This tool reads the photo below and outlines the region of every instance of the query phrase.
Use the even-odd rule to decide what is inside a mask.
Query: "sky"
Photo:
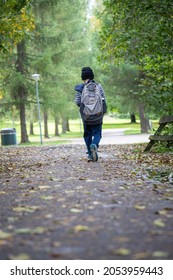
[[[95,0],[89,0],[89,4],[88,13],[88,18],[90,18],[92,14],[92,10],[95,3]]]

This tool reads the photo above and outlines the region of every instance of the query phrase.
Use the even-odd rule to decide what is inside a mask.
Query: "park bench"
[[[162,132],[167,124],[171,124],[172,123],[173,125],[173,116],[164,116],[160,118],[159,122],[159,126],[154,135],[150,135],[149,140],[150,138],[150,141],[144,151],[145,152],[151,151],[150,150],[155,143],[155,142],[159,141],[163,141],[168,143],[168,146],[170,142],[173,142],[173,135],[161,135]]]

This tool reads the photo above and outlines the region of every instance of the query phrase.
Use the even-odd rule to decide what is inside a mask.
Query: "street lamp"
[[[40,77],[40,75],[38,74],[34,74],[31,76],[34,81],[35,79],[36,85],[36,96],[37,100],[38,112],[39,129],[40,129],[40,141],[41,145],[43,143],[42,140],[42,134],[41,123],[40,108],[39,96],[38,91],[38,81]]]

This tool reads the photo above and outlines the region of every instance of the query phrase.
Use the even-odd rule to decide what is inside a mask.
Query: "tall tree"
[[[36,30],[34,40],[34,48],[32,47],[35,54],[38,58],[34,61],[33,66],[37,72],[41,73],[42,80],[41,84],[45,87],[40,87],[40,93],[44,106],[44,110],[47,109],[54,114],[56,121],[61,116],[63,123],[67,123],[67,129],[68,125],[67,121],[71,113],[71,106],[66,105],[73,100],[73,90],[72,85],[74,84],[83,62],[88,55],[88,46],[86,22],[86,7],[87,1],[76,0],[71,6],[71,1],[67,0],[63,1],[48,1],[41,0],[34,3],[33,2],[36,21]],[[66,131],[65,126],[63,126],[63,130]]]
[[[79,80],[81,67],[88,64],[89,51],[88,32],[88,23],[86,20],[86,13],[87,1],[79,0],[73,1],[73,5],[71,5],[72,1],[68,0],[38,0],[36,1],[30,1],[30,3],[35,21],[35,29],[31,36],[25,36],[25,40],[18,42],[18,47],[8,59],[9,63],[6,73],[6,92],[12,92],[12,96],[8,95],[12,103],[26,111],[21,105],[27,106],[27,110],[33,111],[32,107],[34,108],[36,103],[35,92],[35,85],[30,78],[32,73],[39,73],[41,78],[39,84],[39,94],[42,114],[47,114],[45,120],[52,116],[56,119],[56,132],[58,131],[57,122],[61,118],[68,120],[69,116],[73,116],[75,104],[73,105],[74,94],[73,87]],[[22,118],[21,122],[22,134],[22,141],[28,141],[27,131],[22,123],[27,121],[27,113],[25,113],[25,118],[21,112]],[[18,51],[22,44],[24,51]],[[19,60],[22,66],[19,70],[18,65]],[[45,133],[48,137],[48,126]]]
[[[4,66],[3,70],[0,74],[1,81],[1,85],[3,89],[3,95],[2,104],[11,109],[15,105],[19,111],[21,126],[21,142],[27,142],[28,138],[26,128],[25,105],[26,105],[27,89],[25,78],[25,71],[26,55],[25,44],[23,38],[28,36],[30,32],[34,29],[34,24],[32,14],[31,16],[29,1],[27,0],[18,1],[14,0],[10,0],[6,1],[1,1],[0,4],[0,45],[1,59]]]
[[[172,97],[171,99],[173,83],[171,71],[172,65],[172,59],[171,59],[173,48],[171,43],[173,38],[173,24],[172,20],[173,12],[173,5],[172,0],[141,0],[143,1],[136,0],[132,1],[128,0],[116,0],[118,1],[104,0],[106,18],[104,20],[100,43],[101,41],[101,49],[104,56],[111,63],[130,62],[137,66],[142,75],[142,77],[139,83],[139,89],[138,91],[141,102],[151,105],[156,112],[160,108],[160,113],[171,112],[172,110]],[[159,106],[164,103],[164,106]]]
[[[24,83],[25,82],[20,81],[16,89],[15,94],[16,99],[20,114],[21,133],[21,143],[25,143],[29,141],[27,132],[26,123],[26,106],[27,92],[27,88]],[[22,77],[22,79],[25,74],[24,66],[26,58],[25,42],[22,40],[21,42],[17,44],[17,53],[16,70]]]

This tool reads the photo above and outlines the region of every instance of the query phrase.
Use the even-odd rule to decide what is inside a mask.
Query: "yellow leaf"
[[[14,231],[18,234],[26,234],[31,233],[31,229],[26,227],[27,228],[19,228]]]
[[[41,196],[40,198],[44,200],[51,200],[55,197],[51,196]]]
[[[157,219],[152,223],[156,226],[161,227],[165,227],[165,224],[162,219]]]
[[[0,195],[6,194],[6,192],[4,191],[0,191]]]
[[[13,236],[13,234],[0,230],[0,239],[5,239],[9,238]]]
[[[11,260],[29,260],[30,258],[31,257],[27,254],[25,253],[21,253],[17,255],[9,255],[8,259],[9,258]]]
[[[76,225],[74,228],[75,233],[76,232],[85,231],[87,231],[91,229],[87,226],[83,225]]]
[[[150,253],[146,252],[141,252],[134,254],[133,259],[138,259],[136,260],[141,259],[148,258],[150,255]]]
[[[39,207],[37,206],[18,206],[20,207],[15,207],[14,206],[13,211],[20,212],[27,212],[32,213],[39,209]]]
[[[147,208],[143,205],[136,205],[133,207],[137,210],[143,210]]]
[[[155,257],[168,257],[169,253],[164,251],[156,251],[152,253],[152,256]]]
[[[120,248],[118,249],[113,251],[113,254],[121,255],[125,256],[130,254],[130,250],[126,248]]]
[[[161,215],[166,215],[167,213],[167,211],[165,210],[162,210],[158,211],[158,214]]]
[[[41,234],[45,232],[46,230],[47,229],[43,227],[29,228],[25,227],[27,228],[20,228],[15,230],[16,233],[21,234]]]

